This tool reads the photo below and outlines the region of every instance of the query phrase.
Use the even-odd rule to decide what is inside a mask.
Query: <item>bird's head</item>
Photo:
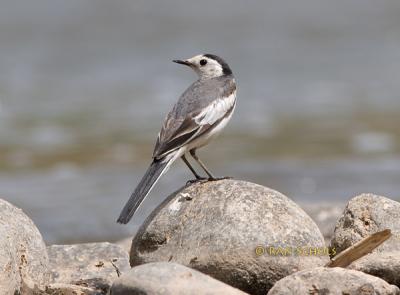
[[[221,58],[215,55],[209,54],[205,54],[201,55],[197,55],[191,58],[183,60],[172,60],[177,63],[186,65],[190,67],[198,74],[200,79],[205,79],[217,77],[227,75],[231,75],[232,72],[228,64]]]

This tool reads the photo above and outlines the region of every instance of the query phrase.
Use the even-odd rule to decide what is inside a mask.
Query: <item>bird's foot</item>
[[[186,182],[186,186],[196,183],[201,182],[205,182],[209,180],[209,178],[201,177],[195,179],[189,180]]]
[[[210,177],[209,176],[208,181],[215,181],[229,179],[233,179],[233,177],[227,176],[225,177]]]

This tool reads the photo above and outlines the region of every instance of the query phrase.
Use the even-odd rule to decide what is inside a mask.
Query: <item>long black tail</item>
[[[161,176],[173,158],[169,157],[159,160],[154,160],[148,169],[138,185],[121,212],[119,217],[117,221],[118,223],[127,224],[130,220],[138,208],[150,191],[155,184]]]

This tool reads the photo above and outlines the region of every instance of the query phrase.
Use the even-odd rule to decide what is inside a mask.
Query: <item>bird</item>
[[[236,105],[236,82],[230,67],[221,57],[211,54],[200,54],[188,59],[174,60],[172,61],[189,67],[198,74],[198,79],[185,90],[165,119],[157,138],[152,157],[152,162],[121,212],[117,222],[123,224],[127,224],[153,187],[160,178],[169,168],[174,161],[181,158],[196,178],[193,182],[205,180],[211,181],[221,179],[214,177],[197,155],[195,150],[206,145],[219,134],[231,118]],[[186,157],[187,153],[191,155],[208,176],[208,178],[201,177],[190,164]]]

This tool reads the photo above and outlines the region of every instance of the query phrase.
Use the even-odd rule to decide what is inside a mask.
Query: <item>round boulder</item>
[[[364,238],[378,231],[386,229],[390,229],[392,233],[392,237],[379,246],[374,252],[389,252],[400,251],[400,203],[382,196],[370,194],[362,194],[351,199],[346,206],[342,215],[336,225],[333,238],[330,246],[336,248],[336,252],[339,253]]]
[[[0,285],[4,294],[24,293],[28,290],[33,290],[40,286],[43,286],[50,281],[49,262],[45,244],[40,233],[31,219],[22,212],[22,210],[15,207],[6,201],[0,199]]]
[[[276,283],[272,289],[268,293],[268,295],[324,294],[336,295],[350,294],[362,294],[399,295],[400,293],[399,289],[395,286],[390,284],[379,278],[358,271],[341,268],[333,268],[319,267],[314,269],[301,271],[284,278]]]
[[[281,193],[259,185],[243,181],[231,180],[221,180],[193,184],[182,189],[168,197],[149,217],[142,226],[133,240],[130,255],[131,266],[160,261],[171,261],[191,267],[239,289],[254,294],[264,294],[278,280],[296,271],[325,264],[328,260],[328,252],[324,245],[323,237],[313,220],[295,203]]]
[[[351,269],[357,270],[383,279],[389,283],[400,287],[400,252],[375,252],[367,255],[352,263],[349,267]]]

